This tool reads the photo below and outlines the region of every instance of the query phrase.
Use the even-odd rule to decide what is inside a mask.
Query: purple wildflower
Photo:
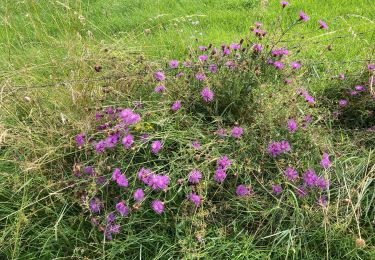
[[[230,55],[231,52],[230,49],[224,49],[223,51],[223,55],[226,56]]]
[[[77,136],[76,134],[75,141],[76,143],[79,148],[84,146],[85,140],[85,134],[78,134]]]
[[[255,53],[259,53],[263,51],[263,46],[260,44],[254,44],[253,46],[253,50]]]
[[[84,168],[84,172],[87,174],[92,176],[93,174],[94,176],[94,170],[92,166],[87,166]]]
[[[231,43],[229,46],[229,48],[235,50],[239,50],[241,47],[241,45],[236,43]]]
[[[319,20],[320,29],[328,30],[327,29],[329,28],[325,22],[321,20]]]
[[[118,174],[116,181],[119,186],[124,187],[128,187],[128,181],[126,177],[122,174],[120,174],[119,176]]]
[[[116,216],[114,212],[112,212],[108,214],[106,218],[107,223],[112,223],[116,220]]]
[[[214,96],[214,92],[207,87],[206,87],[202,89],[201,94],[202,97],[205,102],[211,102],[213,100]]]
[[[99,213],[103,206],[102,204],[98,198],[92,198],[89,203],[89,207],[91,212],[94,213]]]
[[[152,210],[156,213],[158,214],[162,214],[164,210],[164,205],[162,201],[158,200],[154,200],[153,202],[152,200],[151,206]]]
[[[318,203],[319,205],[323,207],[326,207],[328,203],[326,197],[325,196],[321,196],[320,198],[319,196]]]
[[[288,122],[287,127],[288,125],[288,129],[290,133],[294,133],[296,132],[298,128],[297,123],[294,119],[289,119]]]
[[[154,73],[154,76],[155,80],[160,81],[164,81],[166,78],[163,72],[159,71],[158,71]]]
[[[114,134],[112,134],[108,136],[105,140],[105,147],[107,148],[111,148],[116,147],[114,146],[118,143],[120,136],[120,134],[118,133]]]
[[[355,86],[355,90],[358,91],[363,91],[366,89],[362,86],[360,85],[356,85],[358,86]]]
[[[151,150],[153,154],[156,154],[161,150],[162,146],[161,141],[157,140],[155,142],[154,140],[151,144]]]
[[[304,174],[303,179],[306,186],[315,186],[318,178],[313,169],[308,169]]]
[[[307,193],[306,189],[302,186],[298,186],[295,190],[296,193],[299,198],[303,198]]]
[[[219,183],[222,183],[225,179],[227,177],[226,173],[224,169],[219,167],[215,172],[214,176],[214,180]]]
[[[190,183],[195,184],[199,183],[202,177],[201,173],[199,172],[201,171],[199,171],[195,169],[196,170],[193,170],[189,173],[188,180]]]
[[[223,156],[219,159],[218,158],[217,164],[218,168],[220,168],[224,170],[225,170],[230,166],[231,166],[232,163],[230,159],[225,155]]]
[[[198,195],[194,193],[190,193],[187,197],[190,201],[194,203],[196,207],[200,207],[199,206],[201,202],[201,197]]]
[[[236,189],[236,192],[237,196],[244,197],[250,195],[251,191],[251,189],[242,184],[240,185],[238,185]]]
[[[280,3],[282,7],[283,8],[284,8],[289,5],[289,2],[285,1],[281,1]]]
[[[172,104],[171,109],[172,111],[176,111],[180,109],[181,107],[181,101],[176,101]]]
[[[123,201],[120,202],[116,204],[116,209],[120,214],[120,215],[124,217],[128,216],[129,212],[129,208],[127,207]]]
[[[295,171],[295,169],[291,167],[287,167],[285,171],[284,170],[284,174],[289,181],[293,181],[297,179],[298,177],[298,173],[296,169]]]
[[[375,70],[375,64],[368,64],[367,67],[369,71],[371,71]]]
[[[138,123],[141,119],[140,115],[136,113],[135,113],[131,110],[133,109],[127,108],[123,110],[122,110],[120,114],[120,117],[125,125],[130,125]]]
[[[208,48],[205,46],[199,46],[198,49],[202,51],[207,51]]]
[[[284,68],[284,64],[283,63],[279,61],[276,61],[272,64],[276,67],[275,68],[280,70]]]
[[[143,200],[145,195],[142,189],[141,188],[137,188],[139,189],[136,189],[133,195],[134,200],[137,202],[139,202]]]
[[[292,69],[299,69],[301,66],[301,64],[297,62],[292,62],[291,65]]]
[[[327,153],[323,153],[322,158],[320,162],[321,167],[325,169],[328,169],[331,165],[331,163],[329,159],[329,154]]]
[[[174,69],[178,67],[179,63],[179,61],[175,60],[171,60],[169,63],[170,68]]]
[[[328,181],[323,177],[318,177],[316,181],[316,186],[323,190],[327,189],[329,185]]]
[[[348,102],[348,101],[344,99],[340,99],[342,100],[338,100],[340,101],[338,102],[340,107],[344,107],[347,106]]]
[[[150,169],[146,168],[143,168],[143,167],[138,171],[137,178],[143,182],[148,185],[148,181],[150,176],[152,175],[152,171]]]
[[[115,168],[113,174],[112,175],[112,179],[113,181],[117,181],[118,178],[121,174],[121,170],[119,168]]]
[[[154,91],[157,93],[161,93],[165,91],[166,90],[165,86],[161,85],[159,85],[155,87]]]
[[[255,22],[255,24],[256,28],[260,28],[262,25],[263,24],[259,22]]]
[[[152,175],[151,175],[148,181],[148,185],[154,190],[166,190],[170,181],[170,179],[168,176],[164,175],[158,175],[154,174]]]
[[[217,65],[215,64],[210,64],[209,67],[210,72],[212,73],[216,73],[218,69]]]
[[[221,137],[225,137],[226,135],[226,130],[224,128],[220,128],[214,133]]]
[[[197,80],[202,81],[206,79],[206,75],[202,72],[200,72],[195,75],[195,76]]]
[[[201,55],[198,57],[200,61],[206,61],[208,58],[208,56],[206,55]]]
[[[281,185],[273,184],[272,187],[272,192],[277,195],[281,193],[282,192],[282,188]]]
[[[283,141],[277,142],[273,142],[269,144],[267,149],[269,154],[274,157],[275,157],[280,154],[290,151],[290,146],[288,142],[284,140]]]
[[[96,153],[100,153],[104,152],[105,148],[106,148],[106,144],[105,140],[102,140],[100,141],[94,145]]]
[[[303,21],[307,21],[311,18],[310,17],[306,15],[303,11],[300,11],[299,16],[300,19],[298,20]]]
[[[201,148],[201,144],[197,141],[193,141],[192,143],[192,147],[197,150]]]
[[[342,73],[340,73],[338,77],[340,80],[344,80],[345,79],[345,75]]]
[[[231,132],[232,137],[236,138],[240,138],[242,135],[244,131],[243,132],[243,128],[239,127],[233,127],[232,131]]]
[[[358,92],[354,90],[350,90],[352,91],[349,91],[349,93],[351,96],[355,96],[359,93]]]
[[[124,136],[122,140],[122,143],[125,148],[128,149],[131,147],[134,141],[134,139],[133,135],[129,134],[125,136]]]
[[[183,65],[185,68],[189,68],[191,66],[191,62],[189,61],[185,61],[184,60]]]

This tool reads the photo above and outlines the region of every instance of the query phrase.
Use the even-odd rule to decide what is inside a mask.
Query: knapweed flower
[[[300,89],[296,92],[299,92],[297,93],[304,97],[306,102],[313,104],[315,103],[315,99],[305,90],[304,89]]]
[[[261,44],[254,44],[253,46],[253,50],[255,53],[259,53],[263,51],[263,45]]]
[[[119,213],[120,215],[124,217],[128,216],[129,212],[129,208],[127,207],[123,201],[120,202],[116,204],[116,209]]]
[[[325,22],[321,20],[319,20],[320,29],[328,30],[327,29],[329,28]]]
[[[273,142],[269,144],[267,149],[269,154],[274,157],[278,156],[280,154],[290,151],[290,149],[291,149],[289,144],[287,141],[283,140],[284,141],[277,142]]]
[[[154,190],[166,190],[170,181],[170,180],[169,176],[163,175],[162,175],[153,174],[149,176],[148,185]]]
[[[240,185],[238,185],[236,189],[236,195],[240,197],[244,197],[250,195],[251,191],[251,189],[246,186],[242,184]]]
[[[120,117],[125,125],[132,125],[138,123],[141,119],[140,115],[136,113],[134,113],[132,109],[128,108],[125,109],[120,112]]]
[[[224,50],[223,48],[223,55],[226,56],[230,55],[231,52],[230,49],[225,48]]]
[[[189,183],[195,184],[199,183],[202,177],[201,172],[195,169],[196,170],[193,170],[189,173],[188,178]]]
[[[343,99],[341,99],[341,101],[340,99],[338,103],[340,107],[344,107],[347,106],[348,102],[347,100]]]
[[[275,61],[273,64],[275,68],[280,70],[284,68],[284,64],[283,63],[279,61]]]
[[[152,210],[156,213],[158,214],[162,214],[164,210],[164,205],[162,201],[158,200],[154,200],[153,202],[152,200],[151,206]]]
[[[214,133],[221,137],[225,137],[226,135],[226,130],[224,128],[220,128]]]
[[[320,196],[322,197],[319,197],[318,201],[318,205],[323,206],[321,207],[326,207],[328,203],[326,197],[324,196]]]
[[[100,153],[104,152],[105,148],[106,148],[106,144],[105,140],[102,140],[100,141],[94,145],[94,146],[96,153]]]
[[[94,170],[92,166],[86,166],[84,169],[84,173],[85,173],[92,176],[94,175]]]
[[[232,131],[231,132],[232,137],[236,138],[240,138],[242,135],[244,131],[243,132],[243,128],[239,127],[233,127]]]
[[[229,167],[230,167],[232,163],[230,159],[229,160],[228,156],[225,155],[223,156],[219,159],[218,159],[217,163],[217,167],[222,169],[225,170]]]
[[[320,162],[321,167],[325,169],[328,169],[331,165],[330,159],[329,158],[329,154],[327,153],[323,153],[322,158]]]
[[[298,128],[297,123],[294,119],[289,119],[287,125],[288,129],[290,133],[294,133],[296,132]]]
[[[222,183],[225,179],[227,176],[227,175],[224,169],[219,167],[219,168],[216,169],[214,176],[214,180],[219,183]]]
[[[281,49],[276,49],[271,51],[272,56],[276,57],[280,56],[278,57],[281,57],[285,55],[289,55],[289,51],[288,50],[284,48],[279,48]]]
[[[178,67],[179,63],[179,61],[175,60],[171,60],[169,63],[170,68],[172,68],[173,69]]]
[[[375,70],[375,64],[368,64],[367,67],[369,71],[371,71]]]
[[[327,180],[323,177],[318,177],[316,181],[316,186],[321,189],[324,190],[328,188],[329,184]]]
[[[276,184],[272,184],[272,192],[277,195],[281,193],[282,192],[282,188],[281,185]]]
[[[137,176],[137,178],[141,181],[147,185],[149,184],[148,179],[149,181],[149,177],[153,174],[151,170],[147,168],[143,168],[143,167],[138,171]]]
[[[75,140],[77,147],[81,148],[82,147],[84,146],[85,142],[85,135],[83,134],[78,134],[77,136],[76,134]]]
[[[289,5],[289,2],[285,1],[281,1],[280,3],[282,7],[283,8],[284,8]]]
[[[208,57],[207,55],[202,55],[198,56],[198,59],[201,61],[205,61],[209,58]]]
[[[229,46],[229,48],[235,50],[239,50],[241,47],[241,45],[236,43],[231,43]]]
[[[304,182],[306,186],[315,186],[318,178],[314,170],[313,169],[309,169],[304,173],[303,178]]]
[[[176,111],[180,109],[181,107],[181,101],[176,101],[172,104],[171,109],[172,111]]]
[[[122,174],[120,169],[119,168],[115,168],[112,174],[112,180],[115,181],[116,181],[121,174]]]
[[[111,148],[115,147],[119,140],[120,136],[120,134],[118,133],[114,134],[112,134],[108,136],[105,140],[105,148]]]
[[[204,81],[206,79],[206,75],[204,73],[200,72],[196,74],[195,77],[196,79],[200,81]]]
[[[228,61],[223,65],[226,67],[230,69],[232,69],[236,66],[234,62],[232,61]]]
[[[201,148],[201,144],[197,141],[193,141],[191,145],[192,145],[193,148],[197,150]]]
[[[208,66],[210,72],[212,73],[216,73],[218,70],[218,68],[216,64],[210,64],[209,67]]]
[[[256,28],[260,28],[262,25],[262,23],[260,22],[255,22],[255,26]]]
[[[89,203],[89,207],[91,212],[94,213],[98,213],[103,208],[103,204],[101,202],[98,198],[92,198]]]
[[[164,85],[159,85],[155,87],[154,91],[157,93],[161,93],[165,91],[166,89]]]
[[[132,145],[134,141],[134,139],[133,135],[129,134],[125,136],[124,136],[122,140],[122,142],[123,146],[127,149],[131,148]]]
[[[136,202],[139,202],[143,200],[145,195],[143,190],[141,188],[137,188],[139,189],[136,189],[133,195],[133,197]]]
[[[201,94],[202,97],[205,102],[211,102],[213,100],[214,96],[214,92],[207,87],[206,87],[202,89]]]
[[[356,85],[358,86],[355,86],[355,90],[358,91],[363,91],[366,89],[362,86],[360,85]]]
[[[194,193],[189,193],[191,194],[188,194],[187,198],[192,202],[194,203],[196,207],[200,207],[199,206],[201,202],[201,197],[198,195]]]
[[[122,174],[119,168],[116,168],[113,173],[112,176],[112,180],[117,182],[116,183],[120,186],[125,187],[129,186],[128,185],[128,181],[126,177]]]
[[[191,62],[189,61],[184,61],[183,64],[184,67],[187,68],[191,67]]]
[[[209,49],[205,46],[199,46],[198,49],[202,51],[206,51]]]
[[[296,169],[295,171],[295,169],[291,167],[287,167],[284,172],[284,174],[289,181],[293,181],[297,179],[298,177],[298,173]]]
[[[340,80],[344,80],[345,79],[345,75],[342,73],[340,73],[338,77]]]
[[[299,198],[302,198],[306,196],[307,192],[305,188],[306,187],[300,186],[298,186],[295,190],[296,193]]]
[[[303,11],[300,11],[299,16],[299,20],[303,21],[307,21],[311,18],[310,17],[306,15]]]
[[[154,73],[154,76],[155,80],[160,81],[164,81],[166,78],[163,72],[159,71],[158,71]]]
[[[349,93],[351,96],[355,96],[359,93],[355,90],[350,90]]]
[[[161,141],[157,140],[155,142],[154,140],[151,144],[151,150],[153,154],[156,154],[161,150],[162,146]]]
[[[291,65],[292,69],[299,69],[301,66],[301,64],[297,62],[292,62]]]

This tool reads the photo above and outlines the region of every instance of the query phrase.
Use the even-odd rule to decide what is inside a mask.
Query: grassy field
[[[0,7],[0,103],[0,258],[9,259],[118,259],[221,258],[240,259],[290,258],[303,259],[373,259],[375,255],[374,225],[375,163],[373,134],[360,127],[336,126],[333,120],[326,120],[335,101],[327,96],[330,90],[365,82],[364,69],[370,62],[374,63],[375,35],[375,2],[371,0],[290,1],[290,6],[282,10],[278,1],[248,0],[219,1],[215,0],[153,0],[62,0],[58,1],[2,0]],[[294,94],[271,79],[263,83],[272,88],[255,90],[256,103],[250,105],[238,95],[236,101],[248,110],[229,115],[217,105],[212,123],[200,114],[210,113],[198,107],[199,114],[187,113],[173,120],[167,112],[170,100],[162,102],[148,93],[153,83],[137,76],[116,80],[123,75],[160,69],[172,59],[184,60],[196,46],[237,42],[248,35],[255,21],[262,22],[265,29],[277,39],[297,17],[301,9],[312,18],[308,23],[298,25],[284,35],[279,45],[302,50],[293,54],[293,59],[300,61],[307,69],[298,79],[298,83],[322,99],[314,112],[314,129],[308,131],[309,137],[298,136],[293,139],[299,146],[299,165],[310,165],[311,160],[319,161],[317,153],[324,150],[332,152],[333,169],[324,173],[333,178],[328,210],[318,210],[310,203],[278,199],[262,189],[271,179],[254,174],[264,167],[270,173],[276,170],[260,150],[264,142],[283,135],[279,124],[298,111],[311,111],[304,106],[284,104]],[[174,155],[162,155],[159,159],[168,163],[169,171],[182,175],[181,165],[191,163],[185,155],[192,152],[182,149],[190,143],[191,136],[199,136],[206,153],[215,158],[224,152],[238,156],[236,170],[260,192],[253,201],[238,201],[231,193],[229,187],[213,188],[207,184],[202,190],[217,196],[195,215],[184,206],[171,205],[168,214],[159,217],[148,211],[134,217],[123,227],[126,231],[124,235],[112,241],[105,241],[91,224],[89,214],[81,208],[72,171],[73,165],[80,156],[74,147],[74,135],[93,126],[91,117],[97,107],[113,105],[130,104],[135,99],[145,101],[146,108],[158,115],[146,120],[167,136],[164,140],[180,148]],[[239,147],[232,147],[229,142],[218,148],[215,139],[207,138],[206,133],[215,131],[215,121],[229,124],[240,123],[252,136],[246,136]],[[194,89],[201,85],[177,82],[170,99],[187,99],[187,87]],[[249,79],[242,75],[234,80],[227,79],[228,86],[238,87]],[[330,26],[328,31],[318,30],[318,20],[323,20]],[[344,72],[348,80],[343,83],[330,80]],[[363,238],[367,246],[358,245],[358,238]],[[100,74],[92,68],[97,65],[102,67]]]

